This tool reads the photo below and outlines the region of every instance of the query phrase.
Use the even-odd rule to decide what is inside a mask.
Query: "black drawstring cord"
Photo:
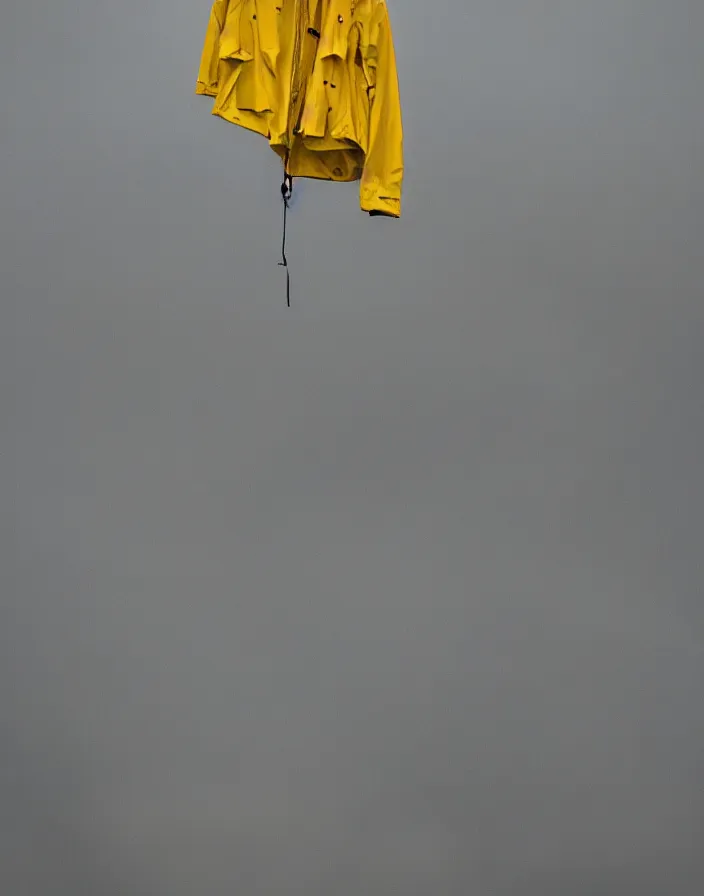
[[[286,272],[287,282],[286,287],[287,307],[290,307],[290,279],[285,249],[286,245],[286,226],[288,203],[292,195],[293,185],[293,180],[291,174],[285,173],[283,181],[280,188],[283,202],[283,227],[282,250],[282,261],[277,264],[286,268]]]

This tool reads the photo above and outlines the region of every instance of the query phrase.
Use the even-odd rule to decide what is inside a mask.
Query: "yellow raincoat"
[[[215,0],[211,8],[195,93],[214,97],[213,114],[263,135],[284,163],[286,175],[341,181],[360,180],[360,207],[371,214],[400,217],[403,170],[403,138],[399,90],[392,34],[385,0]]]

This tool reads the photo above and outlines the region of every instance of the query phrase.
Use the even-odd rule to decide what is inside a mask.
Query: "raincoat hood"
[[[195,92],[214,98],[212,114],[265,136],[283,162],[286,175],[340,181],[360,181],[360,209],[373,215],[400,217],[403,173],[403,137],[400,99],[393,39],[385,0],[215,0],[211,7]]]

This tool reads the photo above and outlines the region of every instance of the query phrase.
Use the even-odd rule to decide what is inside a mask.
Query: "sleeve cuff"
[[[362,194],[361,207],[362,211],[366,212],[371,216],[380,216],[396,218],[400,218],[401,214],[401,199],[393,198],[389,196]]]

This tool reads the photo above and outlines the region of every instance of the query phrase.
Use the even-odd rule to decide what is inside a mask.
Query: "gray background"
[[[403,101],[407,169],[402,220],[368,219],[358,208],[358,186],[299,182],[289,232],[295,308],[286,311],[280,256],[279,162],[263,140],[210,117],[210,101],[192,95],[210,2],[55,2],[9,6],[0,22],[0,182],[4,523],[0,633],[0,889],[9,896],[220,896],[226,894],[522,896],[687,896],[704,891],[704,591],[700,556],[704,542],[703,274],[704,210],[704,6],[697,0],[393,2],[391,8]]]

